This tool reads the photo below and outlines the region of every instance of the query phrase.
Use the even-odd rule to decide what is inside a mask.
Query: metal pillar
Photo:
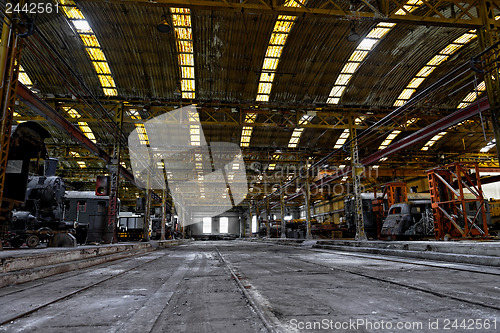
[[[257,202],[255,206],[256,214],[257,231],[258,236],[259,235],[260,227],[260,212],[258,202]]]
[[[310,200],[311,202],[310,188],[309,175],[306,175],[305,182],[305,192],[304,194],[306,214],[306,239],[312,239],[311,228],[311,223]]]
[[[146,241],[150,241],[149,232],[150,221],[151,211],[151,199],[152,201],[151,195],[151,191],[148,187],[146,190],[146,202],[144,216],[144,218],[143,239]]]
[[[355,202],[355,214],[356,232],[355,239],[361,241],[366,241],[367,239],[364,228],[362,207],[361,190],[361,180],[362,166],[359,162],[358,147],[356,136],[356,130],[354,126],[354,119],[352,115],[350,117],[350,124],[351,152],[351,166],[353,187],[353,191]]]
[[[482,69],[485,73],[484,77],[489,101],[494,135],[496,142],[497,154],[500,160],[500,80],[498,54],[500,47],[496,46],[482,57]],[[479,0],[479,14],[483,26],[481,29],[477,29],[481,50],[485,50],[500,41],[499,31],[496,25],[494,8],[496,8],[492,1],[484,0]]]
[[[270,238],[270,206],[269,208],[270,204],[269,199],[268,197],[266,200],[266,237],[269,238]]]
[[[3,197],[10,141],[16,95],[16,90],[18,81],[19,63],[21,51],[21,47],[19,37],[10,28],[5,22],[3,25],[0,49],[0,84],[2,84],[0,91],[0,106],[1,110],[0,129],[1,130],[0,137],[0,203],[3,203]],[[7,222],[5,219],[5,214],[1,214],[0,221],[0,236],[3,237],[7,230]],[[12,17],[12,15],[7,14],[7,18]],[[0,243],[0,249],[2,249],[1,242]]]
[[[160,240],[165,240],[165,236],[166,220],[167,211],[166,207],[167,201],[167,192],[168,191],[164,190],[162,192],[162,209],[161,228],[161,233]]]
[[[118,195],[120,176],[119,167],[120,169],[121,153],[121,147],[120,138],[116,136],[113,148],[113,154],[110,160],[110,164],[108,166],[110,173],[110,185],[109,200],[107,222],[107,229],[103,240],[107,243],[116,243],[117,241],[116,226],[118,210]],[[120,130],[122,129],[123,117],[123,105],[120,105],[117,109],[115,116],[115,120]]]
[[[281,187],[280,194],[280,200],[281,220],[281,238],[286,238],[286,223],[284,217],[285,219],[285,202],[284,198],[285,188],[283,187],[283,183],[281,180],[280,185],[280,189]]]

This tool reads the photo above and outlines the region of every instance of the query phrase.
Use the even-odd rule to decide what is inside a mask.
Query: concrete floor
[[[500,332],[500,268],[407,259],[400,259],[385,256],[311,249],[306,246],[296,247],[238,241],[218,241],[214,242],[196,242],[58,275],[18,285],[1,288],[0,332],[238,332],[402,332]]]

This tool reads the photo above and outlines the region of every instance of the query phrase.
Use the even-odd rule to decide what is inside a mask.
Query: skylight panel
[[[190,8],[172,8],[170,10],[172,18],[173,28],[175,33],[177,53],[180,75],[181,79],[180,83],[181,97],[184,99],[194,99],[196,95],[196,91],[193,46]]]
[[[68,114],[71,118],[76,119],[81,118],[81,116],[78,111],[70,107],[62,107],[64,111],[68,113]]]
[[[278,20],[275,25],[273,31],[274,32],[280,32],[289,33],[292,27],[294,22],[292,21],[288,21]]]
[[[271,57],[278,58],[282,55],[281,54],[283,47],[281,46],[268,46],[266,53],[266,57]]]
[[[427,65],[432,66],[438,66],[443,62],[446,60],[447,60],[448,56],[446,55],[435,55],[427,64]]]
[[[258,94],[270,94],[271,89],[272,85],[272,83],[260,83],[258,87]]]
[[[337,149],[342,148],[342,147],[347,140],[347,139],[349,136],[349,129],[344,129],[344,130],[341,134],[339,138],[336,142],[334,146],[334,149]]]
[[[345,89],[347,87],[345,86],[334,86],[332,89],[331,93],[330,91],[330,96],[336,97],[340,97]]]
[[[327,100],[327,104],[338,104],[340,101],[341,94],[338,93],[338,86],[346,86],[349,82],[352,76],[360,66],[362,61],[365,59],[368,54],[376,45],[396,24],[395,23],[379,22],[358,45],[356,49],[349,58],[349,62],[344,67],[341,73],[335,82],[335,84],[331,91]],[[416,9],[422,4],[422,0],[409,0],[404,7],[409,13]],[[401,9],[396,13],[399,15],[405,15],[408,13]]]
[[[336,79],[338,80],[334,83],[337,85],[347,85],[347,84],[350,80],[352,76],[353,75],[348,75],[342,74]]]
[[[78,166],[81,168],[85,168],[87,167],[85,162],[83,161],[77,161]]]
[[[294,129],[294,130],[288,144],[288,148],[296,148],[298,144],[303,133],[304,129],[303,127],[298,127]],[[302,115],[298,123],[299,126],[304,126],[310,123],[310,121],[315,117],[312,115]]]
[[[19,69],[18,80],[24,85],[29,88],[32,89],[30,88],[34,85],[33,84],[27,73],[26,73],[24,69],[20,64]]]
[[[273,33],[271,36],[271,38],[269,44],[272,45],[284,45],[286,41],[288,35],[287,34]]]
[[[181,15],[173,14],[172,17],[172,21],[174,26],[185,27],[191,27],[191,16],[189,15]]]
[[[262,72],[260,76],[260,81],[263,82],[272,82],[274,79],[274,73],[270,73]]]
[[[436,67],[432,66],[424,66],[417,74],[416,76],[421,77],[426,77],[428,76],[434,71]]]
[[[106,61],[105,55],[104,54],[100,48],[86,48],[86,50],[91,60],[96,61]]]
[[[426,79],[424,78],[414,77],[411,82],[408,84],[407,88],[411,88],[415,89],[419,87],[421,83]]]
[[[182,66],[194,66],[194,58],[193,54],[182,54],[182,53],[178,55],[179,64]]]
[[[278,16],[273,28],[263,62],[262,69],[259,78],[259,83],[257,88],[256,101],[259,102],[269,102],[270,94],[271,92],[276,70],[278,66],[281,55],[289,33],[292,29],[297,16],[285,15],[278,15]],[[297,7],[304,3],[307,0],[288,0],[283,5],[287,7]],[[241,141],[241,146],[248,147],[249,143]]]
[[[355,72],[360,65],[360,63],[358,62],[348,62],[344,67],[341,72],[342,73],[346,73],[351,74]]]
[[[96,73],[101,74],[111,75],[111,72],[108,64],[106,63],[108,62],[97,62],[93,61],[94,68],[96,72]]]
[[[481,154],[482,153],[486,153],[494,147],[495,147],[496,143],[496,141],[494,138],[492,141],[488,142],[486,146],[480,149]]]
[[[390,31],[390,28],[381,27],[377,27],[377,28],[372,29],[368,35],[365,37],[370,38],[380,39],[383,37]]]
[[[464,34],[455,40],[453,43],[464,44],[466,44],[473,40],[473,39],[477,37],[478,36],[474,33],[467,33],[465,34]]]
[[[406,89],[400,94],[399,99],[406,99],[406,100],[410,98],[415,91],[415,89]]]
[[[78,19],[72,21],[73,24],[78,33],[92,33],[92,30],[89,24],[86,20],[82,19]]]
[[[463,46],[463,44],[454,44],[452,43],[445,47],[440,53],[440,54],[449,55],[453,54],[455,52]]]
[[[85,136],[93,142],[96,143],[96,139],[94,135],[87,122],[78,122],[78,126]]]
[[[355,50],[349,59],[349,61],[351,61],[360,62],[364,60],[364,58],[368,55],[369,51]]]
[[[362,42],[358,45],[358,49],[361,50],[365,50],[370,51],[378,41],[377,39],[366,38],[362,40]]]
[[[478,96],[486,90],[485,81],[483,81],[477,86],[477,90],[475,89],[471,92],[467,94],[465,98],[462,101],[457,107],[459,109],[467,107],[469,105],[476,100]]]
[[[98,75],[98,77],[102,87],[107,87],[105,88],[114,87],[115,85],[114,81],[111,75]]]
[[[118,92],[107,60],[101,48],[99,42],[90,25],[83,14],[72,0],[59,0],[59,8],[61,8],[66,17],[75,29],[79,36],[89,56],[93,63],[94,68],[101,84],[102,91],[105,96],[117,96]],[[107,74],[109,77],[102,77],[102,74]]]
[[[272,71],[276,70],[279,60],[280,59],[274,58],[266,58],[264,59],[263,70],[272,70]]]
[[[421,149],[423,151],[427,151],[431,147],[440,139],[445,135],[448,133],[446,132],[441,132],[431,138]]]
[[[257,95],[256,100],[256,101],[267,102],[269,101],[269,95]]]

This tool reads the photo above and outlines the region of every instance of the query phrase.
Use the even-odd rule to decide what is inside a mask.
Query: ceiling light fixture
[[[171,26],[168,24],[167,19],[165,15],[162,15],[161,20],[161,21],[157,26],[157,30],[162,33],[170,33],[172,30]]]
[[[355,31],[355,22],[353,21],[351,21],[351,30],[347,38],[347,40],[351,42],[355,42],[359,40],[360,39],[360,35]]]

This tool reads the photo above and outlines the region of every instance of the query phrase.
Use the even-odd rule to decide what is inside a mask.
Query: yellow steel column
[[[493,130],[496,141],[497,154],[500,160],[500,78],[499,69],[500,63],[498,57],[500,46],[497,45],[482,57],[482,68],[485,73],[485,81],[492,119]],[[495,7],[493,1],[483,0],[479,0],[479,13],[483,26],[478,30],[478,34],[481,50],[485,50],[493,45],[500,40],[499,31],[495,17],[494,11]]]
[[[118,208],[118,195],[120,176],[119,167],[120,169],[121,153],[121,148],[120,133],[118,133],[118,137],[115,138],[113,149],[113,155],[110,163],[108,166],[110,173],[110,189],[109,194],[108,217],[108,222],[104,242],[111,243],[117,243],[117,229],[116,231]],[[115,120],[121,132],[123,120],[123,104],[118,106],[115,116]]]
[[[0,48],[0,76],[1,80],[0,95],[0,108],[1,112],[0,127],[1,132],[0,135],[0,202],[3,206],[3,195],[6,173],[13,116],[15,105],[16,91],[18,80],[18,74],[20,54],[21,49],[19,37],[10,28],[5,22],[3,26]],[[7,230],[6,212],[0,213],[0,238],[4,235]]]
[[[162,209],[161,228],[161,233],[160,240],[165,240],[165,231],[166,217],[167,211],[166,207],[167,201],[167,191],[165,190],[163,190],[162,197]]]

